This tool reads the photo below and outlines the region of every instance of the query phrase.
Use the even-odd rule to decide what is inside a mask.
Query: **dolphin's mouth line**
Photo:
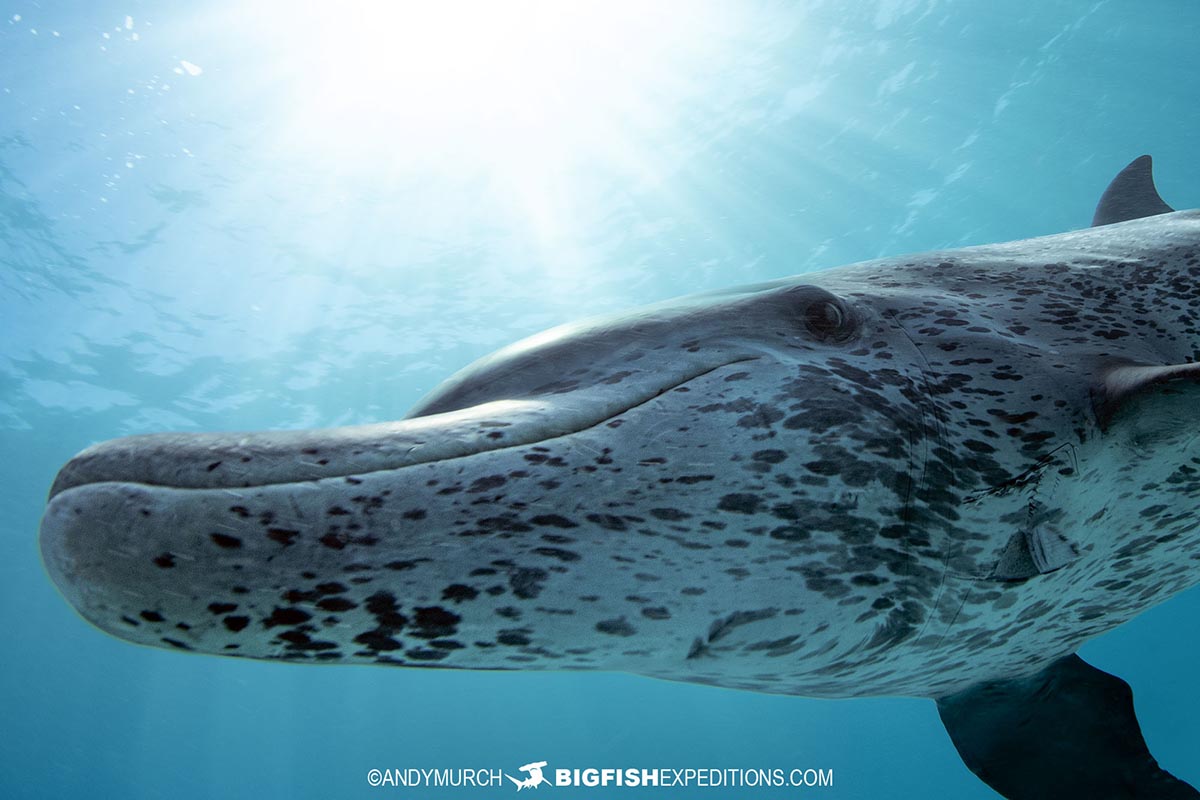
[[[61,469],[46,502],[69,490],[112,483],[178,490],[240,490],[369,475],[547,442],[595,428],[722,368],[758,359],[762,356],[744,356],[691,372],[635,399],[632,403],[582,408],[556,407],[550,400],[562,401],[565,395],[492,402],[465,409],[393,422],[333,429],[242,434],[159,434],[124,437],[83,451]],[[517,422],[504,420],[510,414]]]

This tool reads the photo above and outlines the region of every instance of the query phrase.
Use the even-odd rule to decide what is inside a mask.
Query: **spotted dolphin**
[[[1200,397],[1200,211],[1173,212],[1158,196],[1145,155],[1123,170],[1103,196],[1090,229],[1022,241],[885,259],[683,299],[557,328],[500,350],[450,378],[399,422],[315,431],[133,436],[89,447],[64,466],[53,486],[39,536],[45,567],[65,598],[95,627],[132,642],[211,654],[304,662],[488,669],[597,669],[760,691],[824,697],[902,695],[931,697],[968,768],[1008,798],[1198,798],[1200,793],[1159,767],[1143,742],[1127,684],[1075,656],[1081,644],[1200,581],[1200,463],[1193,412]]]

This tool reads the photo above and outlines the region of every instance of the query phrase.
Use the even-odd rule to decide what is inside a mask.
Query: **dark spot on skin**
[[[558,514],[549,514],[532,517],[530,521],[535,525],[542,526],[549,526],[561,528],[573,528],[578,527],[578,524]]]
[[[524,632],[518,631],[503,631],[497,637],[497,643],[508,646],[524,646],[530,644],[531,640]]]
[[[787,459],[788,455],[785,451],[777,449],[770,449],[757,451],[751,455],[752,460],[765,463],[772,464],[779,463]]]
[[[314,591],[305,591],[292,589],[283,593],[282,599],[291,604],[314,601],[319,597],[318,593]]]
[[[223,622],[226,628],[233,632],[239,632],[248,626],[250,622],[249,617],[243,616],[230,616],[223,619]]]
[[[460,603],[464,601],[474,600],[479,594],[478,590],[470,586],[463,584],[451,584],[444,589],[442,593],[442,601],[450,600],[456,603]]]
[[[655,620],[663,620],[670,619],[671,616],[668,610],[664,607],[648,607],[642,609],[641,612],[644,617]]]
[[[479,478],[475,480],[467,490],[468,493],[477,493],[500,487],[507,482],[507,478],[502,475],[493,475]]]
[[[514,594],[520,599],[534,599],[541,593],[543,583],[548,577],[549,573],[545,570],[537,568],[517,568],[510,576],[509,583]]]
[[[242,518],[246,518],[252,515],[246,507],[239,505],[231,506],[229,510],[238,516]]]
[[[211,472],[217,469],[222,463],[221,461],[217,461],[209,464],[206,468],[206,472]]]
[[[497,517],[491,517],[480,519],[479,524],[480,528],[486,531],[521,532],[527,532],[533,530],[532,526],[518,519],[515,515],[507,513]]]
[[[408,622],[407,618],[399,612],[399,607],[394,596],[388,592],[380,591],[367,598],[366,603],[366,608],[376,619],[381,628],[401,630]]]
[[[753,514],[757,512],[762,504],[762,500],[758,495],[749,493],[732,493],[722,497],[718,504],[720,510],[746,514]]]
[[[1020,424],[1032,420],[1038,416],[1037,411],[1030,411],[1023,413],[1012,413],[1008,412],[1003,409],[994,408],[988,409],[987,413],[997,417],[1007,423],[1014,424]]]
[[[175,565],[174,556],[168,552],[164,552],[153,559],[153,563],[162,568],[173,568]]]
[[[144,610],[139,614],[143,620],[150,622],[164,622],[164,617],[157,612],[150,610]]]
[[[293,544],[293,540],[299,535],[299,531],[289,529],[275,528],[269,528],[267,531],[268,538],[285,546],[289,546]]]
[[[392,651],[400,649],[402,646],[400,642],[392,638],[388,635],[378,630],[361,633],[355,637],[354,641],[365,646],[371,650],[376,651]]]
[[[418,521],[426,518],[427,514],[426,509],[415,508],[417,509],[411,509],[402,513],[402,519],[413,521]]]
[[[220,533],[211,533],[210,537],[214,543],[223,548],[228,549],[235,549],[242,547],[242,542],[240,538]]]
[[[844,465],[838,462],[827,459],[815,460],[804,464],[805,468],[818,475],[827,476],[837,476],[843,471]]]
[[[459,615],[436,606],[434,607],[422,607],[416,608],[414,624],[419,630],[411,634],[421,638],[433,639],[451,635],[457,630],[457,626],[461,619]]]
[[[634,373],[630,371],[620,371],[600,380],[600,383],[611,385],[617,384]]]
[[[423,661],[429,661],[440,660],[446,658],[448,654],[440,650],[436,650],[417,648],[406,651],[405,656],[412,660]]]
[[[628,526],[626,522],[618,516],[607,514],[588,514],[587,520],[594,523],[605,529],[613,531],[623,531],[627,530]]]
[[[237,609],[237,604],[229,603],[223,603],[215,602],[209,604],[207,608],[212,613],[216,615],[226,614]]]
[[[738,427],[745,428],[761,428],[768,429],[785,416],[784,412],[765,404],[756,404],[751,413],[739,418],[737,422]]]
[[[329,533],[319,538],[321,544],[332,549],[339,550],[345,549],[346,541],[343,537],[333,533]]]
[[[342,612],[350,610],[357,607],[357,603],[345,598],[337,597],[329,597],[317,601],[316,606],[324,610],[334,612]]]
[[[580,560],[581,557],[576,553],[572,551],[560,548],[550,547],[539,547],[532,550],[536,554],[553,558],[565,562],[572,562]]]
[[[384,503],[384,497],[391,492],[385,489],[380,495],[373,496],[365,495],[359,495],[352,498],[350,501],[361,506],[364,513],[369,514],[383,507]]]
[[[308,633],[302,630],[292,630],[279,635],[279,639],[289,642],[288,650],[297,651],[324,651],[336,649],[337,645],[333,642],[312,640]]]
[[[628,637],[636,634],[636,630],[623,616],[615,619],[605,620],[598,622],[595,626],[596,630],[604,634],[617,636]]]
[[[367,609],[376,619],[378,627],[374,630],[356,636],[355,641],[375,651],[400,649],[401,644],[392,636],[407,625],[408,619],[400,612],[394,596],[387,592],[377,592],[366,600]]]
[[[303,610],[296,608],[282,608],[276,607],[270,616],[263,621],[264,628],[270,628],[278,626],[291,626],[300,624],[310,619],[311,615]]]
[[[161,641],[175,648],[185,650],[191,650],[192,648],[188,645],[180,641],[167,637],[163,637]]]

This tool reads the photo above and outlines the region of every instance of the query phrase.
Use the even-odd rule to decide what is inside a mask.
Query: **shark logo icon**
[[[540,784],[549,783],[542,771],[548,762],[543,761],[529,763],[520,767],[520,771],[528,773],[528,777],[524,779],[516,779],[509,775],[504,776],[514,783],[518,791],[527,788],[537,788]]]

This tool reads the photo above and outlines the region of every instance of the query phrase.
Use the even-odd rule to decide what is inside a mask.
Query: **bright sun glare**
[[[648,168],[636,146],[669,128],[678,105],[704,88],[693,84],[727,28],[729,11],[701,3],[625,2],[618,0],[525,0],[398,2],[364,2],[324,5],[262,0],[248,16],[269,39],[289,117],[284,126],[294,145],[322,150],[344,159],[363,159],[407,168],[439,163],[490,164],[494,169],[525,171],[538,164],[564,169],[599,160],[628,168]],[[238,16],[247,21],[244,5]]]
[[[428,216],[422,232],[461,241],[463,228],[437,230],[438,224],[471,216],[519,235],[544,256],[536,260],[566,273],[583,262],[581,245],[591,221],[612,211],[611,193],[658,189],[706,135],[695,122],[720,117],[721,87],[730,86],[731,54],[745,52],[745,37],[754,24],[747,6],[722,0],[355,0],[324,5],[307,0],[230,0],[227,12],[212,20],[232,52],[228,61],[251,114],[266,121],[255,148],[302,171],[314,205],[322,199],[417,186],[423,199],[408,214]],[[466,208],[446,209],[441,203],[460,203],[471,198]]]

